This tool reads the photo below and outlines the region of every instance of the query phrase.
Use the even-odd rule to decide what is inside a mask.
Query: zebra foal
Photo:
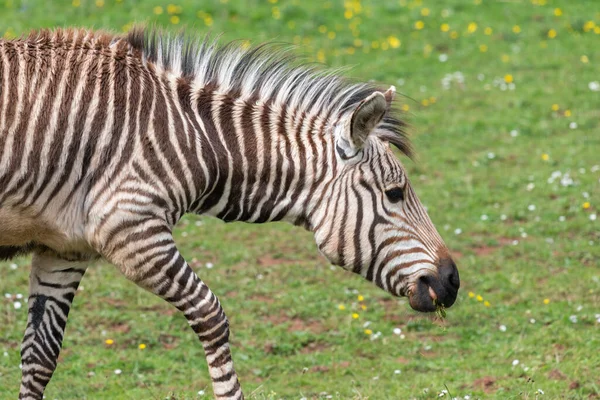
[[[330,261],[363,276],[395,296],[407,296],[413,309],[426,312],[453,305],[459,286],[458,271],[448,251],[410,185],[404,169],[391,150],[390,143],[410,156],[410,146],[392,109],[395,89],[381,90],[371,84],[353,84],[335,74],[292,64],[287,54],[265,45],[248,49],[138,28],[123,36],[76,29],[35,32],[18,40],[0,40],[0,259],[10,259],[18,254],[33,253],[30,281],[29,314],[22,347],[22,377],[19,399],[40,399],[56,367],[70,306],[90,260],[102,257],[115,265],[127,278],[169,302],[183,313],[204,347],[216,399],[243,399],[229,349],[229,324],[217,298],[186,263],[173,241],[172,229],[185,212],[209,215],[228,221],[263,222],[285,220],[313,231],[318,248]]]

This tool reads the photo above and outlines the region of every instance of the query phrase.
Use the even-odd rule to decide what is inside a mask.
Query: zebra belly
[[[0,258],[8,259],[20,253],[31,251],[37,246],[43,246],[59,254],[79,254],[88,259],[96,253],[83,240],[70,238],[55,224],[51,223],[42,217],[35,217],[11,208],[0,208]]]

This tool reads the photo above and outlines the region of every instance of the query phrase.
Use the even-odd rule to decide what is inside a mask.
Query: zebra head
[[[392,87],[384,93],[376,90],[341,114],[336,122],[331,124],[335,151],[335,167],[316,207],[315,217],[311,223],[319,249],[331,262],[361,275],[395,296],[407,296],[412,309],[426,312],[435,311],[438,306],[450,307],[455,301],[459,285],[459,274],[448,250],[410,184],[405,168],[395,156],[390,147],[390,142],[402,146],[406,146],[390,124],[399,121],[387,116],[396,90]]]

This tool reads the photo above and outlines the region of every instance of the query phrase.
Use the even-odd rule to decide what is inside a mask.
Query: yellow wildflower
[[[359,314],[357,313],[353,313],[352,316],[353,319],[357,319],[359,318]]]
[[[416,20],[414,27],[416,28],[414,29],[420,30],[424,28],[424,22],[420,20],[419,20],[417,22]]]
[[[146,348],[146,344],[142,343],[141,344],[140,343],[138,347],[140,350],[144,350]]]
[[[275,19],[280,19],[281,17],[281,13],[279,8],[277,7],[273,7],[272,10],[272,17]]]
[[[554,111],[558,111],[559,109],[559,105],[557,104],[552,104],[551,109]]]
[[[487,52],[488,48],[488,46],[484,44],[481,44],[479,47],[480,52]]]
[[[72,2],[72,6],[76,8],[80,6],[81,5],[81,1],[79,0],[73,0]]]
[[[589,57],[588,59],[587,55],[583,55],[580,57],[580,61],[585,64],[587,64],[589,61]]]
[[[484,30],[484,34],[489,36],[493,33],[493,29],[490,27],[486,27]]]
[[[550,29],[547,34],[548,38],[552,39],[556,37],[557,35],[557,33],[555,29]]]
[[[585,209],[589,209],[591,205],[590,202],[584,202],[583,204],[583,208]]]
[[[429,100],[427,99],[423,99],[421,102],[421,104],[425,107],[429,106]]]
[[[161,6],[157,6],[153,8],[153,13],[156,15],[161,15],[163,12],[163,8]]]
[[[362,303],[361,308],[363,311],[367,309],[367,306],[363,304]]]
[[[481,302],[482,300],[483,302],[483,299],[481,295],[477,295],[476,298],[476,300]]]
[[[366,335],[372,335],[373,331],[370,329],[365,329],[364,332]]]
[[[325,53],[323,49],[319,49],[317,53],[317,58],[318,62],[323,63],[324,63],[326,59],[325,57]]]
[[[521,32],[521,29],[519,25],[514,25],[512,28],[513,33],[518,34]]]
[[[327,27],[324,25],[320,25],[318,29],[320,33],[326,33],[327,31]]]
[[[364,296],[360,295],[359,294],[357,298],[358,300],[359,301],[364,301]]]
[[[96,7],[101,8],[103,7],[105,3],[104,4],[104,0],[96,0],[95,3]]]
[[[544,161],[548,161],[549,159],[549,155],[545,153],[541,155],[542,160]]]
[[[427,8],[422,8],[421,11],[421,15],[424,16],[428,16],[430,14],[430,10]]]
[[[460,36],[459,35],[457,31],[452,31],[450,34],[450,38],[452,39],[456,39]]]
[[[351,19],[353,17],[353,13],[352,10],[347,9],[344,13],[344,17],[347,19]]]
[[[180,7],[173,4],[169,4],[167,7],[167,13],[173,15],[171,14],[176,14],[181,12]]]
[[[114,340],[110,339],[106,339],[105,342],[106,345],[110,345],[114,344]]]
[[[506,74],[504,77],[504,81],[507,83],[512,83],[514,80],[512,75],[510,74]]]
[[[510,56],[506,54],[503,54],[501,57],[502,62],[507,63],[510,61]]]
[[[345,306],[343,304],[339,304],[338,307],[339,310],[345,310]]]
[[[441,23],[440,30],[443,32],[448,32],[450,29],[450,27],[448,23],[443,23],[442,25]]]
[[[175,25],[180,23],[180,18],[178,16],[174,15],[170,17],[170,22]]]
[[[472,33],[476,32],[478,27],[476,22],[470,22],[467,28],[468,33]]]
[[[485,301],[484,304],[484,306],[488,307],[492,306],[491,305],[489,301]]]
[[[554,11],[554,15],[557,16],[557,17],[562,15],[563,13],[561,9],[559,8],[555,8]]]
[[[543,300],[543,303],[546,305],[550,303],[550,299],[547,298]]]
[[[568,109],[564,111],[564,116],[567,117],[571,117],[572,113],[571,110]]]
[[[388,38],[388,42],[391,48],[399,48],[401,44],[401,42],[397,37],[393,36],[389,36]]]
[[[331,32],[328,32],[328,38],[332,40],[335,39],[336,35],[337,34],[333,31],[329,31]]]
[[[406,112],[409,111],[410,107],[408,104],[403,104],[401,107],[402,111]]]
[[[476,295],[472,292],[468,292],[469,299],[470,298],[474,298],[475,296]]]

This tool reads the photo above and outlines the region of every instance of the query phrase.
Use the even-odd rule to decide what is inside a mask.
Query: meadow
[[[417,192],[457,262],[461,277],[460,297],[444,319],[412,311],[405,299],[393,298],[357,276],[329,265],[319,254],[310,233],[286,224],[252,225],[191,216],[184,218],[175,231],[179,248],[203,280],[218,294],[231,323],[233,355],[246,396],[251,399],[600,399],[600,35],[600,5],[594,1],[525,0],[505,1],[478,0],[302,1],[298,0],[142,1],[114,0],[32,1],[5,0],[0,3],[0,34],[11,38],[35,28],[72,25],[126,31],[136,22],[222,34],[222,40],[241,39],[256,43],[271,40],[296,44],[296,54],[331,67],[350,67],[344,74],[358,80],[372,80],[397,87],[417,154],[417,160],[402,159]],[[59,366],[45,393],[47,399],[210,399],[212,391],[201,345],[182,316],[168,304],[128,282],[113,266],[100,262],[87,271],[71,312]],[[29,257],[0,264],[0,399],[17,398],[20,380],[19,349],[27,318]]]

